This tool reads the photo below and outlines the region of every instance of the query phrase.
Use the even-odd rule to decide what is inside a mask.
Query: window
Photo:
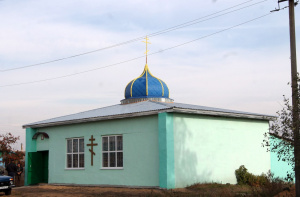
[[[121,135],[114,135],[112,136],[103,136],[102,139],[102,168],[107,168],[122,169],[123,167],[123,140]]]
[[[74,138],[70,139],[67,139],[67,168],[71,168],[73,169],[80,168],[84,168],[84,138]]]

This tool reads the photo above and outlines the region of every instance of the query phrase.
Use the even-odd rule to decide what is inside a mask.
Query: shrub
[[[248,172],[247,168],[243,165],[242,165],[238,168],[240,169],[235,170],[235,174],[237,181],[238,184],[241,185],[259,186],[266,184],[267,180],[267,176],[266,175],[262,173],[261,175],[255,175],[251,173]]]
[[[236,175],[237,182],[239,185],[243,185],[247,184],[247,182],[249,178],[249,173],[247,169],[244,165],[242,165],[236,170],[235,171],[235,177]]]
[[[255,175],[251,173],[248,172],[247,168],[243,165],[236,170],[235,171],[236,178],[239,185],[247,185],[251,186],[252,190],[253,196],[264,196],[268,197],[269,196],[273,196],[279,193],[283,190],[286,185],[283,180],[278,177],[274,177],[274,174],[269,171],[267,174],[262,173],[261,175]]]
[[[260,185],[260,187],[252,187],[253,195],[256,196],[266,197],[278,195],[277,194],[284,190],[284,188],[290,190],[290,186],[283,181],[283,180],[278,177],[275,177],[274,174],[269,171],[269,172],[265,175],[266,181],[263,185]]]

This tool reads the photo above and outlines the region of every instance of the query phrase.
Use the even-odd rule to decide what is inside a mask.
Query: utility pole
[[[290,41],[291,63],[291,76],[292,92],[293,124],[294,148],[295,168],[295,176],[296,196],[300,197],[300,143],[299,122],[299,101],[297,77],[297,69],[296,48],[295,26],[294,7],[294,0],[289,0],[289,15],[290,37]]]
[[[291,64],[291,75],[292,97],[292,108],[293,126],[294,148],[295,170],[295,175],[296,195],[298,197],[300,197],[300,142],[299,121],[299,101],[297,77],[297,70],[296,49],[295,24],[294,9],[295,4],[294,0],[289,0],[289,16],[290,38],[290,42]],[[279,0],[278,1],[278,3],[280,3],[288,0]]]

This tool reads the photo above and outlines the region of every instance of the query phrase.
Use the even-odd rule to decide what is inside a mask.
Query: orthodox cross
[[[87,144],[87,146],[91,146],[91,149],[88,150],[91,152],[91,166],[93,166],[93,155],[95,155],[95,152],[93,151],[93,147],[99,145],[96,143],[92,143],[95,141],[95,137],[94,139],[92,134],[91,136],[92,137],[88,140],[91,141],[91,144]]]
[[[151,43],[147,41],[149,40],[147,36],[146,35],[145,41],[141,41],[145,43],[146,43],[146,53],[145,51],[146,57],[146,65],[147,63],[147,55],[149,50],[147,48],[148,44],[152,44]]]

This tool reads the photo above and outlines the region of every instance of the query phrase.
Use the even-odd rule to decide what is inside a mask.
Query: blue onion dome
[[[165,82],[151,74],[149,70],[148,65],[146,64],[143,72],[138,78],[134,79],[128,83],[125,89],[125,99],[121,101],[122,104],[126,104],[139,102],[149,100],[161,102],[173,102],[173,100],[169,98],[169,89]]]

